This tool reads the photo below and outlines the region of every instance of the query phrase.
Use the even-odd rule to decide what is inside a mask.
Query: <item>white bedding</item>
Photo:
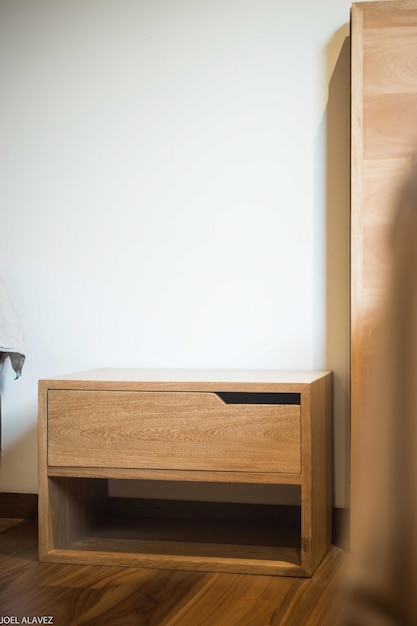
[[[25,358],[23,344],[23,334],[21,329],[20,322],[13,303],[5,286],[0,278],[0,364],[3,364],[5,358],[10,357],[12,365],[18,378],[20,376]]]

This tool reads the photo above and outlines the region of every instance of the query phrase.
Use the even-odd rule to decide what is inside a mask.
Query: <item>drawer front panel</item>
[[[224,471],[236,471],[301,473],[300,435],[300,405],[244,404],[226,404],[216,393],[188,392],[48,390],[48,466],[135,468]]]

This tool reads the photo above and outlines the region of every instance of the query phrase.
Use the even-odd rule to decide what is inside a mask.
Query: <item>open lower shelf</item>
[[[228,522],[207,523],[203,521],[147,519],[141,520],[128,520],[121,518],[115,518],[91,529],[88,534],[72,541],[70,546],[74,549],[114,552],[133,552],[137,554],[153,554],[183,556],[202,556],[218,558],[252,558],[273,561],[281,558],[284,552],[294,564],[300,564],[300,550],[296,547],[299,542],[299,535],[295,529],[284,526],[261,524],[239,524]]]
[[[301,564],[301,508],[275,505],[140,499],[107,497],[105,480],[97,479],[61,478],[49,478],[52,498],[59,498],[62,506],[54,506],[60,513],[52,517],[53,547],[45,556],[45,560],[122,565],[139,565],[153,567],[275,574],[303,575]],[[71,514],[65,514],[66,499],[71,503]],[[83,514],[73,516],[76,508]],[[77,498],[79,507],[74,506]]]

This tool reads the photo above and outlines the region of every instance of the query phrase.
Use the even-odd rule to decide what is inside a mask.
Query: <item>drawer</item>
[[[262,403],[248,403],[247,396],[231,402],[212,392],[150,391],[95,391],[54,389],[48,391],[48,466],[131,468],[193,470],[301,473],[300,433],[300,405]]]

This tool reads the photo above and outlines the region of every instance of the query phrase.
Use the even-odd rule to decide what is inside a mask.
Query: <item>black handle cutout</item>
[[[262,393],[256,392],[216,392],[216,395],[222,399],[227,404],[251,404],[296,405],[300,405],[301,402],[300,397],[300,393],[291,393],[281,392],[273,393],[266,392]]]

